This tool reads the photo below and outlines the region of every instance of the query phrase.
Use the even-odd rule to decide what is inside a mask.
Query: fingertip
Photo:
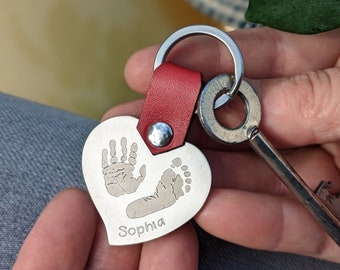
[[[280,221],[280,206],[279,202],[272,195],[260,194],[241,190],[231,189],[213,189],[201,211],[195,216],[195,220],[199,226],[209,233],[219,238],[235,243],[253,248],[267,248],[271,241],[275,242],[280,226],[276,226]]]
[[[54,197],[44,210],[26,239],[22,247],[15,265],[13,269],[79,269],[85,266],[87,259],[95,233],[98,217],[97,213],[87,192],[76,188],[72,188],[63,191]]]
[[[134,53],[128,60],[125,67],[124,73],[127,84],[133,89],[138,92],[142,93],[146,93],[148,85],[153,73],[153,62],[157,51],[159,46],[155,45],[156,46],[151,46],[140,50]]]

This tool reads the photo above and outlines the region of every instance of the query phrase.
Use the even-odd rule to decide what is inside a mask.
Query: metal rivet
[[[168,145],[171,141],[173,137],[173,132],[170,126],[167,124],[163,122],[156,122],[150,126],[147,133],[147,137],[150,143],[154,146],[159,147],[163,147]]]

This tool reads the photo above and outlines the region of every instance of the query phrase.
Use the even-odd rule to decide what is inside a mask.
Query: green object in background
[[[270,27],[289,32],[301,34],[313,34],[334,29],[340,26],[340,0],[261,0],[249,0],[248,10],[246,11],[245,18],[249,21],[262,24]]]

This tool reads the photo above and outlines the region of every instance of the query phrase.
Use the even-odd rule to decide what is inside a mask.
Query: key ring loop
[[[215,98],[219,95],[221,91],[220,89],[229,89],[232,85],[232,76],[225,74],[217,76],[208,82],[202,91],[198,103],[198,112],[199,118],[204,129],[210,137],[220,142],[232,144],[244,142],[249,139],[250,133],[254,127],[258,127],[261,119],[261,105],[259,99],[248,82],[243,80],[241,83],[240,88],[237,94],[244,102],[247,115],[243,123],[238,128],[228,128],[220,124],[215,115],[213,106]]]
[[[218,39],[220,41],[227,47],[232,57],[234,64],[234,82],[232,86],[228,92],[224,95],[217,99],[215,103],[215,109],[218,108],[229,101],[237,92],[242,80],[244,71],[244,67],[243,58],[239,48],[235,41],[226,33],[214,27],[209,26],[205,25],[194,25],[185,27],[175,32],[166,39],[160,47],[156,55],[154,63],[154,70],[160,66],[165,60],[171,49],[180,41],[185,38],[193,35],[197,35],[201,34],[211,36]]]

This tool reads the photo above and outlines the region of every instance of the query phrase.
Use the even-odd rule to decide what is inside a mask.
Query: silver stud
[[[150,126],[148,130],[147,135],[149,141],[153,146],[160,147],[164,147],[168,145],[171,141],[173,137],[173,132],[170,126],[167,124],[163,122],[156,122]]]

